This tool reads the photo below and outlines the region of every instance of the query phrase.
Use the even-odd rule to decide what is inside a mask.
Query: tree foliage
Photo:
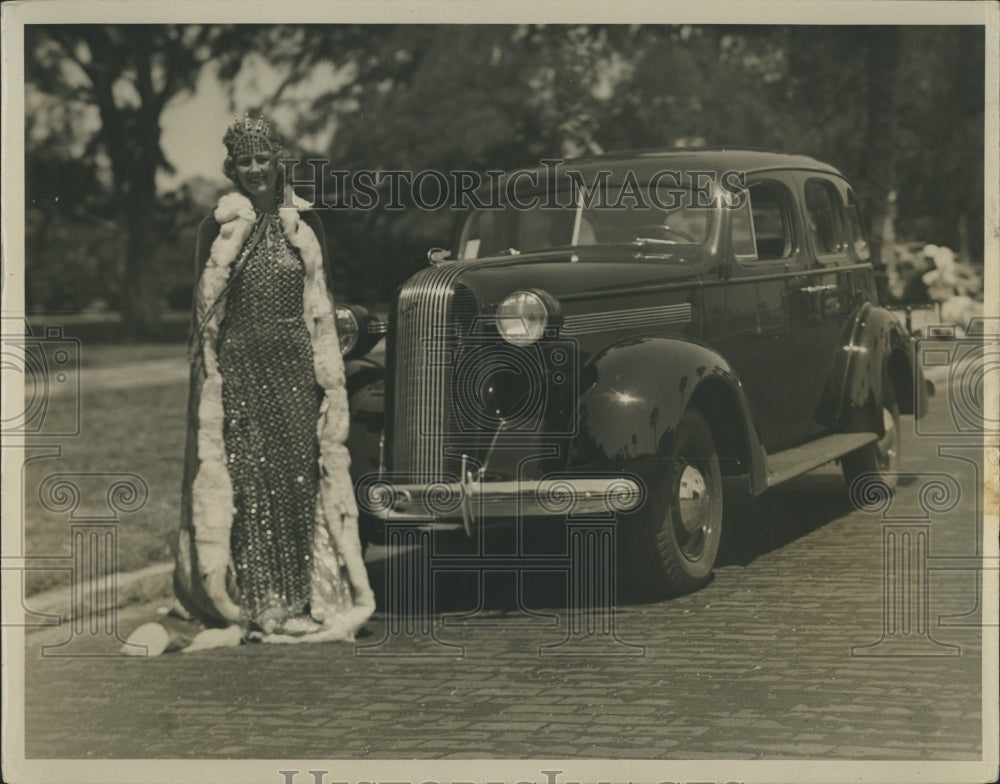
[[[313,151],[341,168],[475,169],[512,168],[550,157],[604,150],[690,145],[755,147],[814,155],[841,168],[857,185],[878,260],[884,223],[891,215],[905,234],[959,247],[968,256],[981,258],[984,34],[982,28],[555,25],[351,28],[348,41],[343,30],[314,29],[311,52],[337,52],[337,66],[354,65],[351,80],[302,109],[300,130],[306,133],[331,120],[337,128],[330,149]],[[421,262],[421,247],[448,243],[448,214],[400,213],[338,214],[332,219],[354,277],[375,263],[383,297]],[[266,35],[280,40],[285,31],[271,28]]]
[[[154,312],[155,254],[142,238],[154,237],[163,255],[163,232],[182,237],[184,232],[155,224],[155,170],[168,167],[159,144],[159,117],[169,97],[192,87],[202,67],[211,61],[222,79],[232,84],[252,51],[280,73],[280,84],[254,108],[294,115],[292,154],[327,159],[334,170],[507,170],[555,157],[606,150],[687,145],[759,147],[814,155],[839,167],[855,182],[872,229],[894,214],[899,234],[960,248],[966,256],[981,257],[984,42],[983,28],[632,25],[347,25],[72,27],[37,28],[27,35],[29,89],[49,100],[35,100],[29,122],[29,234],[37,238],[32,250],[65,242],[65,235],[51,232],[53,199],[73,202],[62,223],[77,222],[101,257],[116,247],[115,261],[94,261],[91,285],[117,304]],[[452,212],[411,210],[332,211],[326,216],[341,296],[382,302],[418,266],[428,245],[448,245]],[[50,283],[48,299],[71,296]],[[118,236],[101,235],[101,226],[117,226]]]
[[[25,28],[26,72],[32,107],[28,127],[28,159],[29,255],[38,260],[52,256],[47,277],[61,276],[60,262],[81,247],[68,239],[82,240],[95,254],[90,264],[99,268],[102,293],[124,314],[128,331],[137,336],[153,334],[158,327],[162,301],[154,258],[162,242],[165,228],[156,193],[156,174],[159,169],[172,170],[162,151],[160,119],[167,102],[179,93],[193,88],[202,67],[217,53],[214,45],[221,31],[209,26],[159,25],[36,25]],[[54,235],[45,230],[56,220],[62,230]]]

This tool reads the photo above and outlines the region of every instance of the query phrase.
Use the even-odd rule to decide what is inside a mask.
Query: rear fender
[[[760,493],[765,487],[766,461],[739,378],[724,358],[704,345],[678,338],[646,338],[626,341],[606,349],[583,369],[577,433],[572,442],[570,464],[576,470],[592,469],[633,471],[647,475],[671,452],[676,429],[686,409],[693,405],[701,410],[713,431],[723,475],[748,475],[751,492]]]
[[[890,383],[901,413],[908,414],[924,410],[927,406],[917,405],[916,395],[927,395],[920,370],[915,361],[912,343],[901,323],[887,310],[866,303],[859,311],[851,324],[849,334],[835,356],[830,377],[825,385],[816,418],[831,428],[848,432],[870,428],[872,422],[881,428],[882,417],[870,415],[879,410],[886,399],[885,383]]]

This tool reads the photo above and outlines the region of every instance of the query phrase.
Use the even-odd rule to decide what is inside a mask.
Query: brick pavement
[[[560,630],[438,628],[440,640],[466,645],[464,659],[360,659],[348,645],[256,646],[148,660],[31,660],[28,667],[27,756],[168,757],[253,757],[448,758],[506,757],[683,758],[716,754],[736,758],[831,757],[897,759],[968,759],[981,753],[979,630],[958,628],[935,632],[939,640],[961,644],[961,657],[930,659],[851,659],[849,646],[874,641],[881,630],[879,555],[871,521],[858,514],[833,521],[745,566],[721,566],[713,583],[698,594],[662,603],[622,607],[617,619],[620,639],[646,645],[645,657],[599,658],[538,657],[538,645],[560,640]],[[951,573],[933,586],[935,612],[961,612],[972,605],[974,581],[966,574]],[[369,624],[373,640],[385,633],[384,617]],[[492,610],[483,617],[498,624],[508,615]],[[419,653],[420,645],[404,639],[400,649]],[[778,502],[793,505],[794,493]]]
[[[882,556],[880,516],[850,510],[839,471],[832,465],[777,489],[754,504],[744,527],[729,539],[714,581],[697,594],[662,602],[622,604],[616,617],[619,640],[645,646],[645,656],[539,656],[539,646],[560,642],[567,627],[560,578],[525,577],[525,603],[530,609],[561,613],[560,625],[519,626],[509,595],[493,595],[476,618],[486,626],[436,626],[440,641],[465,646],[463,657],[429,659],[427,646],[408,637],[397,641],[397,650],[415,657],[359,658],[351,645],[249,646],[148,660],[40,659],[37,644],[66,635],[61,629],[28,635],[26,745],[27,757],[455,759],[495,758],[968,760],[981,756],[982,631],[974,614],[966,627],[937,627],[938,615],[964,613],[976,605],[974,573],[961,571],[933,572],[929,583],[933,637],[961,648],[961,656],[900,659],[850,657],[851,646],[875,642],[882,628]],[[958,507],[932,519],[932,554],[969,554],[975,547],[972,495],[966,494]],[[448,610],[471,610],[478,598],[457,576],[443,582]],[[375,616],[363,644],[386,635],[387,617]],[[936,466],[930,445],[910,443],[920,451],[913,466]],[[121,627],[128,629],[151,605],[122,610]],[[916,509],[915,488],[902,487],[900,510]],[[961,463],[947,465],[961,485],[972,480]],[[615,648],[604,638],[590,642],[590,654]]]

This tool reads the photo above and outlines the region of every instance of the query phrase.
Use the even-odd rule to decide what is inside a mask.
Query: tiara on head
[[[247,113],[242,120],[237,117],[234,118],[223,139],[229,155],[234,158],[243,155],[261,152],[276,152],[280,145],[270,137],[271,130],[270,125],[262,118],[252,119]]]

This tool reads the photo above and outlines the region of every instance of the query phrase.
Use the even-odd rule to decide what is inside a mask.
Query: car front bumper
[[[438,481],[426,483],[395,483],[387,475],[359,481],[357,498],[361,511],[386,522],[420,521],[433,522],[461,521],[468,532],[479,521],[576,515],[611,514],[634,511],[645,499],[645,487],[637,476],[624,474],[592,475],[551,475],[540,480],[480,481],[468,474],[465,481]]]

